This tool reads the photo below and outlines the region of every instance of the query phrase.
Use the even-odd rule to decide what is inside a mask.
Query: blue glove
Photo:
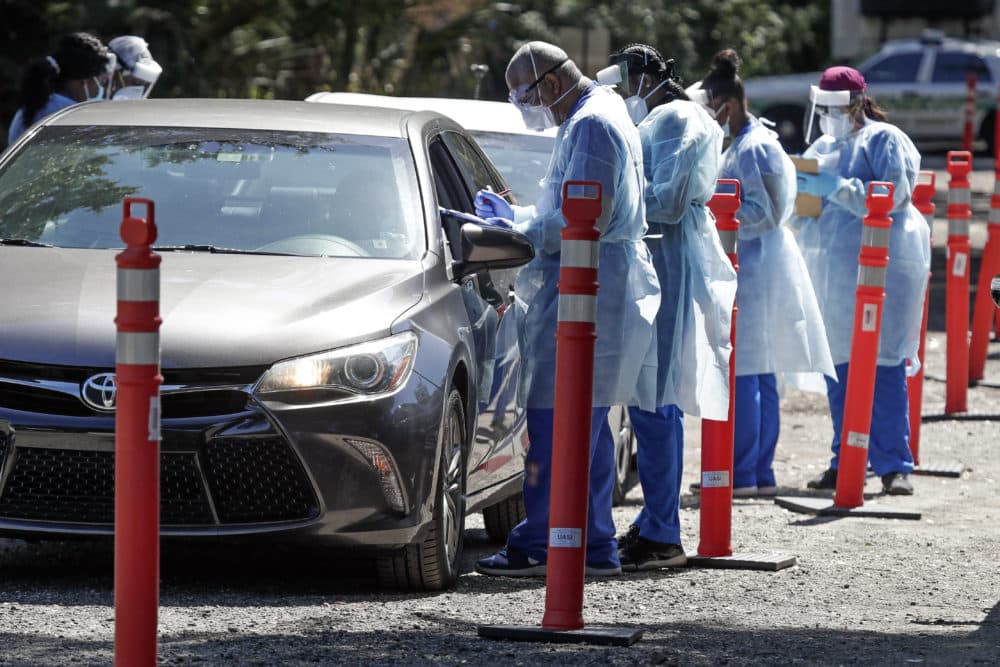
[[[797,173],[797,182],[798,192],[803,193],[810,194],[821,198],[825,198],[837,188],[841,179],[838,175],[828,172],[820,172],[819,174]]]
[[[514,213],[510,204],[500,196],[488,190],[479,190],[475,197],[474,202],[475,211],[478,216],[482,218],[503,218],[510,221],[514,221]]]

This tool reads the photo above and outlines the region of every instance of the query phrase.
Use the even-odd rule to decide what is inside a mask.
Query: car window
[[[489,188],[496,191],[506,188],[496,177],[481,156],[465,137],[454,132],[443,132],[442,136],[452,154],[461,165],[467,176],[472,179],[472,183],[474,190]]]
[[[891,55],[870,64],[862,72],[868,84],[881,83],[907,83],[916,81],[923,54],[917,52]]]
[[[46,127],[0,171],[0,238],[24,239],[67,248],[121,248],[118,228],[121,221],[121,199],[126,196],[148,197],[155,202],[159,246],[208,245],[224,249],[308,255],[418,258],[426,244],[412,154],[405,139],[352,135],[202,128],[133,127]]]
[[[969,72],[974,72],[979,82],[989,82],[993,80],[992,75],[984,60],[978,56],[972,53],[950,51],[939,51],[936,57],[933,70],[932,81],[936,83],[965,83]]]
[[[472,131],[473,135],[479,145],[490,158],[511,189],[515,201],[524,204],[536,203],[541,193],[540,182],[547,172],[554,144],[554,138],[550,136],[494,132]]]

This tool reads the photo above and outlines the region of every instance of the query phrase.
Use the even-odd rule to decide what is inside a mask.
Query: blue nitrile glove
[[[511,221],[495,216],[485,218],[459,211],[444,208],[439,206],[439,209],[442,214],[448,215],[461,220],[481,226],[493,226],[508,229],[513,229]]]
[[[503,218],[510,221],[514,221],[514,213],[512,208],[508,202],[498,195],[488,190],[482,189],[476,195],[474,201],[475,213],[482,218],[492,218],[496,217]]]
[[[797,173],[797,184],[798,192],[809,194],[822,198],[826,197],[837,188],[841,179],[838,175],[828,172],[820,172],[819,174]]]
[[[500,217],[491,217],[482,219],[485,225],[493,226],[506,229],[513,229],[511,221]]]

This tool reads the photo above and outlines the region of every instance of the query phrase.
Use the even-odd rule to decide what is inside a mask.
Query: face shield
[[[710,106],[711,98],[708,90],[702,87],[702,82],[698,81],[687,87],[685,91],[691,101],[695,102],[703,106],[711,113],[716,113]]]
[[[629,96],[632,92],[630,91],[627,61],[621,60],[604,68],[597,72],[596,77],[597,82],[601,85],[610,86],[618,86],[625,96]]]
[[[162,72],[162,67],[152,58],[145,40],[137,36],[127,35],[112,39],[108,45],[111,50],[118,55],[119,65],[117,71],[116,88],[112,99],[142,99],[148,97],[155,83]]]
[[[811,104],[805,131],[805,141],[808,145],[812,140],[814,127],[819,127],[821,133],[840,139],[845,137],[853,127],[853,119],[849,111],[851,100],[851,92],[847,90],[825,91],[814,85],[810,89],[810,98]]]

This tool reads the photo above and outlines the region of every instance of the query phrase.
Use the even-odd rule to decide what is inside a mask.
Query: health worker
[[[914,489],[908,477],[914,465],[909,446],[909,425],[906,374],[920,369],[917,354],[930,254],[928,225],[910,201],[919,171],[920,155],[906,134],[886,121],[886,115],[867,94],[864,76],[853,68],[840,66],[827,69],[810,92],[813,108],[807,130],[807,142],[817,116],[821,135],[802,155],[818,161],[820,174],[798,174],[798,190],[822,198],[821,216],[799,219],[799,239],[819,300],[836,369],[837,381],[828,380],[828,397],[833,425],[832,458],[828,469],[807,484],[810,488],[835,489],[850,355],[860,250],[868,186],[874,180],[894,184],[891,234],[872,413],[868,460],[888,494],[911,495]]]
[[[109,40],[108,47],[117,57],[117,66],[112,81],[112,100],[137,99],[144,99],[148,97],[154,85],[162,72],[162,67],[153,59],[145,39],[134,35],[123,35]]]
[[[793,164],[781,146],[776,133],[749,112],[743,84],[738,74],[740,59],[736,52],[730,49],[717,52],[699,89],[730,142],[723,155],[719,178],[740,180],[740,197],[738,241],[738,276],[736,336],[733,497],[776,495],[777,485],[773,464],[780,431],[780,387],[787,383],[802,389],[824,390],[820,374],[834,377],[834,368],[817,299],[801,252],[788,225],[794,213],[796,194],[796,172]]]
[[[649,233],[645,236],[661,286],[661,301],[656,320],[657,364],[657,409],[650,411],[633,405],[628,412],[637,440],[637,467],[645,504],[619,542],[619,556],[624,571],[640,571],[686,565],[687,559],[681,543],[679,507],[683,462],[683,413],[723,421],[728,417],[731,312],[736,293],[736,273],[722,247],[713,218],[706,206],[715,191],[723,131],[702,106],[690,101],[673,72],[674,60],[667,60],[651,45],[633,44],[608,57],[610,66],[597,74],[599,83],[617,83],[626,96],[625,103],[641,137],[645,178],[644,196]],[[609,428],[601,436],[612,439]]]
[[[29,127],[39,120],[61,109],[80,102],[106,99],[110,76],[116,66],[115,57],[98,38],[86,32],[76,32],[61,37],[52,55],[37,59],[29,63],[23,72],[21,86],[21,101],[23,106],[14,114],[8,133],[8,143],[12,144]]]
[[[511,101],[520,111],[528,128],[538,130],[558,126],[553,153],[537,204],[517,207],[490,191],[479,191],[475,202],[476,214],[484,218],[505,217],[534,243],[536,257],[520,271],[515,284],[516,307],[524,309],[520,337],[526,392],[529,445],[525,463],[524,497],[526,518],[511,531],[504,549],[477,562],[476,571],[487,575],[540,576],[546,572],[555,380],[561,236],[565,221],[561,211],[563,183],[573,180],[599,181],[602,187],[602,213],[595,225],[601,232],[599,244],[599,290],[595,306],[596,332],[591,420],[590,482],[586,537],[586,573],[591,576],[616,575],[621,573],[612,510],[615,463],[613,443],[598,437],[611,404],[636,404],[652,410],[656,407],[656,368],[653,326],[659,303],[659,285],[649,252],[642,238],[646,230],[643,191],[642,150],[639,135],[620,96],[585,77],[560,47],[537,41],[524,44],[512,57],[505,72]]]

